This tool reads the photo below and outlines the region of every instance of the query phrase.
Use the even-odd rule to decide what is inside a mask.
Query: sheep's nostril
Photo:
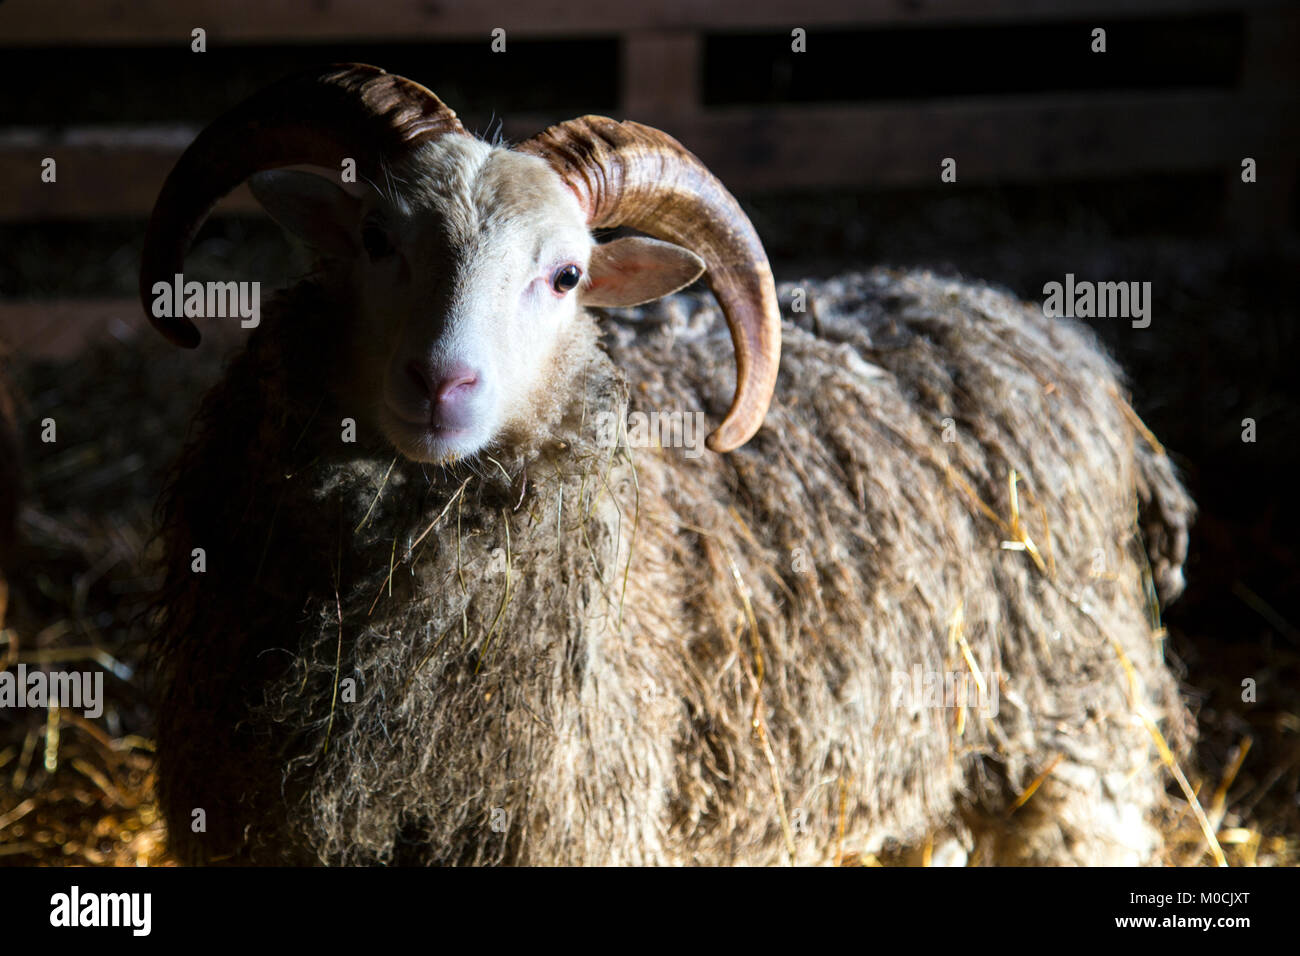
[[[456,369],[439,380],[434,392],[437,402],[454,402],[468,397],[478,382],[478,377],[473,371],[466,369]]]
[[[469,427],[477,416],[482,380],[478,370],[464,363],[444,363],[415,357],[405,364],[404,371],[409,384],[401,390],[405,393],[394,402],[393,408],[398,417],[413,424],[427,423],[436,429],[457,430]]]

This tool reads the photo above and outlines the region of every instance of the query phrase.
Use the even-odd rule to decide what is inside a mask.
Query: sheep
[[[980,284],[885,269],[777,289],[754,230],[726,189],[674,140],[642,125],[584,116],[513,148],[472,138],[430,91],[370,66],[346,65],[282,81],[211,124],[181,158],[162,190],[149,227],[140,280],[146,309],[180,269],[186,246],[216,198],[246,178],[271,216],[317,248],[316,268],[266,304],[243,349],[204,400],[159,508],[165,581],[156,604],[159,790],[174,854],[188,864],[808,864],[909,852],[931,840],[946,863],[1148,863],[1159,856],[1160,753],[1183,754],[1194,731],[1162,649],[1153,588],[1177,596],[1193,507],[1166,455],[1125,402],[1120,372],[1087,329]],[[723,418],[706,443],[653,439],[648,413]],[[150,311],[156,327],[179,345],[198,344],[194,324]],[[362,189],[289,166],[336,172],[353,158]],[[596,245],[590,230],[618,225],[647,233]],[[679,292],[705,269],[712,295]]]

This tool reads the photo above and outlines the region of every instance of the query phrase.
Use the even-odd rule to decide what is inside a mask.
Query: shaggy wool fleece
[[[341,419],[360,416],[326,386],[347,374],[346,304],[321,281],[302,283],[272,309],[206,402],[163,504],[167,586],[157,605],[163,692],[158,731],[161,791],[174,851],[187,862],[480,864],[808,863],[914,845],[936,834],[1000,862],[1144,862],[1159,850],[1148,816],[1163,792],[1153,727],[1180,750],[1192,731],[1162,651],[1153,586],[1176,596],[1192,507],[1164,455],[1125,404],[1118,371],[1086,330],[985,287],[922,274],[879,271],[822,283],[781,290],[787,317],[781,375],[765,428],[731,455],[646,445],[633,430],[608,428],[637,411],[725,414],[735,381],[728,334],[711,298],[687,295],[592,320],[554,377],[564,385],[528,435],[509,435],[476,460],[440,467],[400,461],[382,442],[342,442]],[[1052,772],[1007,823],[1007,809],[1048,768]],[[968,695],[934,696],[945,680]]]

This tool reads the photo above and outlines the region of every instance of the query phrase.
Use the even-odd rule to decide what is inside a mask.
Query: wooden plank
[[[1296,153],[1270,149],[1268,145],[1247,141],[1241,144],[1239,157],[1225,177],[1225,208],[1228,225],[1240,232],[1261,233],[1282,231],[1292,224],[1298,177]],[[1291,9],[1284,11],[1253,12],[1247,19],[1241,88],[1249,94],[1264,96],[1278,90],[1300,90],[1300,10]],[[1256,160],[1257,181],[1253,183],[1242,183],[1240,161],[1248,156]],[[1294,111],[1283,122],[1294,127],[1300,120]]]
[[[940,3],[900,3],[893,0],[698,0],[639,0],[635,3],[576,3],[564,0],[387,0],[380,6],[372,0],[268,0],[9,0],[0,4],[0,45],[43,45],[188,44],[191,29],[203,26],[211,42],[418,40],[487,38],[495,27],[507,29],[507,36],[536,37],[615,35],[638,31],[713,31],[810,29],[829,26],[1034,21],[1122,18],[1285,8],[1290,0],[951,0]]]
[[[199,130],[169,127],[161,130],[112,131],[108,130],[70,130],[62,134],[46,136],[34,129],[0,132],[0,181],[7,185],[0,193],[0,220],[56,220],[147,216],[171,167]],[[220,204],[222,213],[245,213],[260,209],[245,186],[240,188]],[[41,182],[42,162],[47,156],[56,160],[56,182]]]
[[[635,116],[676,136],[736,191],[852,186],[937,184],[940,160],[950,156],[958,161],[958,182],[1038,180],[1165,170],[1234,169],[1247,145],[1262,155],[1295,156],[1300,152],[1300,92],[1287,98],[1246,98],[1227,93],[1170,93],[994,98],[937,103],[803,108],[715,110],[700,114]],[[72,131],[65,137],[71,144],[9,145],[0,135],[0,181],[20,186],[0,192],[0,220],[59,219],[147,215],[169,168],[193,134],[192,130],[135,139],[119,150]],[[504,135],[517,141],[566,116],[523,116],[505,120]],[[39,159],[52,154],[59,160],[59,184],[39,184]],[[257,207],[243,191],[224,202],[219,212],[246,212]]]
[[[701,41],[697,33],[654,33],[633,34],[624,40],[621,105],[625,115],[684,113],[696,111],[700,104]]]
[[[698,117],[637,117],[674,134],[737,191],[872,185],[887,186],[939,184],[940,161],[947,156],[958,160],[958,182],[1048,180],[1157,171],[1194,171],[1237,166],[1244,141],[1270,152],[1296,156],[1300,151],[1300,91],[1292,91],[1288,100],[1251,100],[1225,93],[1105,94],[1070,96],[996,98],[938,103],[766,110],[715,110]]]
[[[1294,157],[1300,149],[1296,122],[1283,122],[1282,115],[1295,116],[1300,100],[1252,105],[1229,94],[1055,97],[1029,103],[1025,99],[867,107],[828,107],[763,111],[719,110],[700,117],[637,117],[674,134],[737,191],[872,185],[895,186],[938,184],[940,160],[951,156],[958,161],[959,182],[1048,180],[1154,171],[1186,171],[1236,166],[1243,141]]]

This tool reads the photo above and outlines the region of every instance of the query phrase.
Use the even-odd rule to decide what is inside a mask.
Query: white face
[[[375,420],[401,454],[415,461],[441,461],[473,455],[489,443],[502,428],[528,414],[532,396],[577,315],[580,280],[585,276],[593,244],[576,199],[541,161],[459,137],[420,164],[423,179],[402,212],[385,202],[363,214],[357,280],[361,327],[384,344]]]
[[[445,462],[477,454],[507,427],[529,419],[540,391],[553,386],[549,374],[583,303],[613,305],[647,301],[679,288],[699,276],[704,263],[683,248],[647,239],[626,239],[596,247],[577,200],[544,161],[457,135],[426,145],[394,174],[400,195],[349,197],[338,188],[301,173],[265,173],[250,182],[259,200],[276,219],[332,256],[329,268],[349,268],[357,315],[355,384],[368,407],[369,417],[401,454],[417,462]]]

